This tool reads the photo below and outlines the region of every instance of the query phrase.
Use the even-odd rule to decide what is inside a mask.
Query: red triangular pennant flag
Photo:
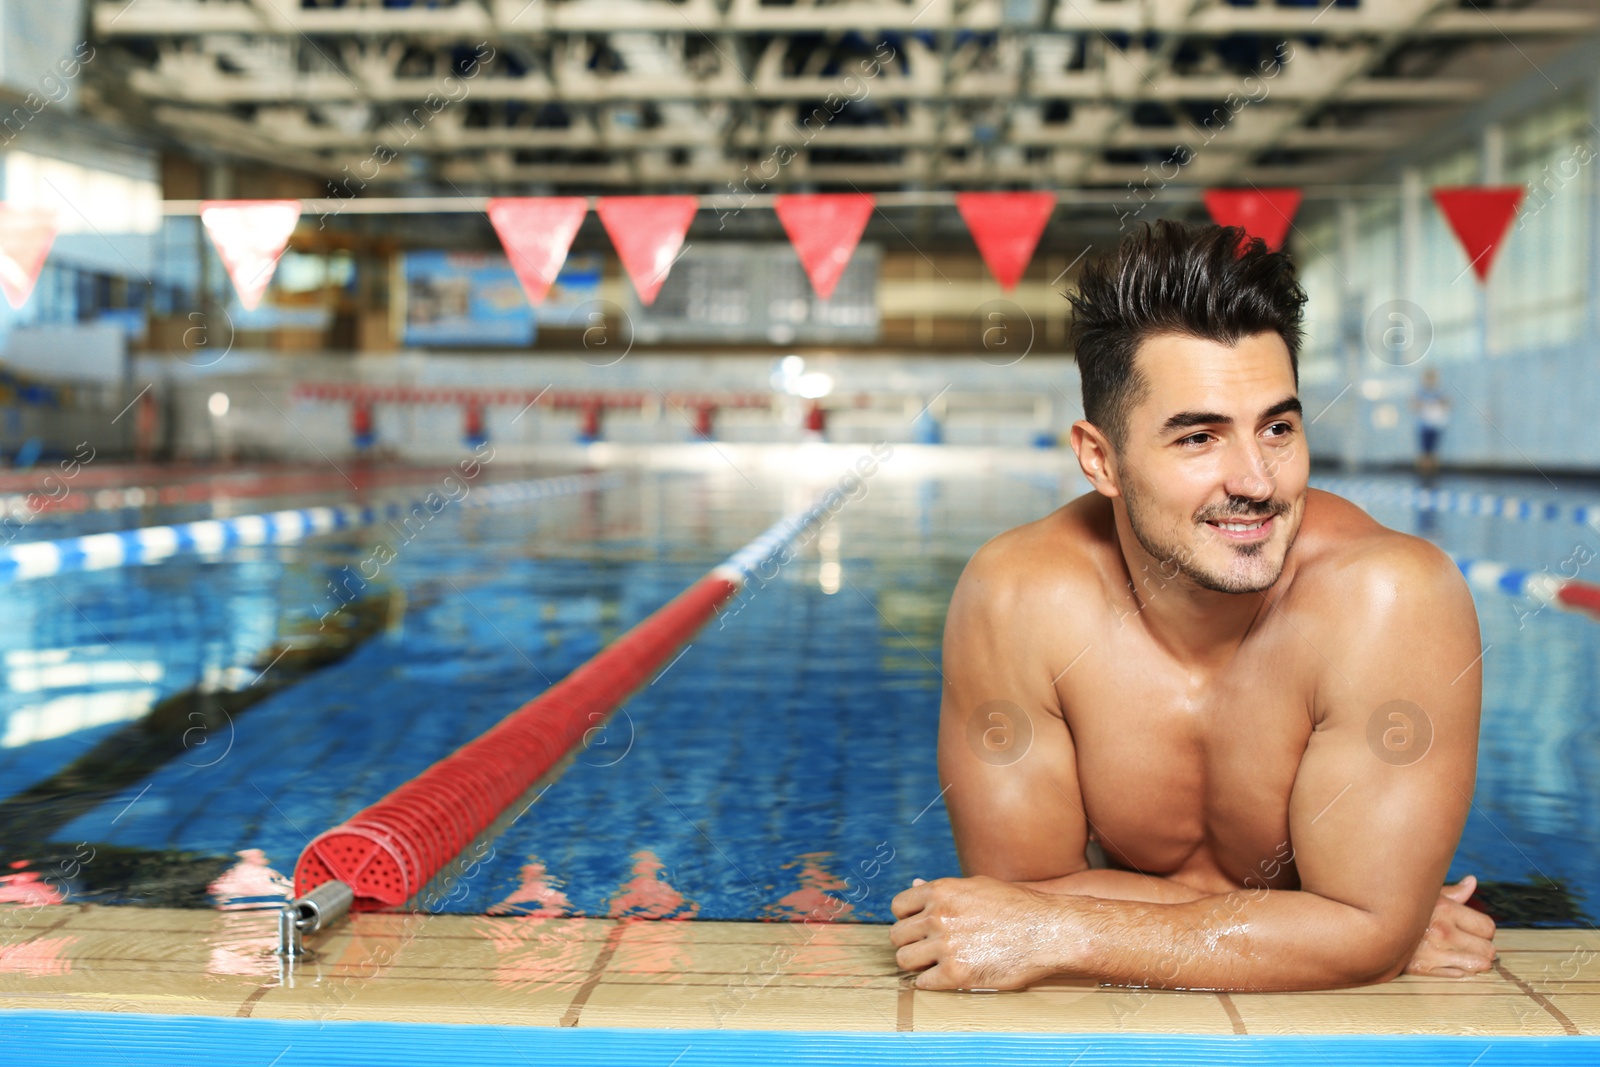
[[[201,207],[201,220],[216,247],[245,310],[253,310],[258,306],[299,218],[301,208],[299,200],[203,201]]]
[[[550,197],[546,198],[495,198],[488,201],[487,214],[508,255],[512,267],[532,304],[540,305],[556,278],[587,211],[587,199],[583,197]]]
[[[1028,264],[1056,203],[1056,194],[1052,192],[974,192],[957,194],[956,201],[958,210],[968,227],[983,259],[1004,290],[1009,291],[1014,288]]]
[[[1432,195],[1470,259],[1471,266],[1481,282],[1486,282],[1493,260],[1525,193],[1524,186],[1439,187],[1433,190]]]
[[[43,208],[22,208],[0,203],[0,287],[12,309],[21,309],[30,295],[57,233],[57,224],[54,212]]]
[[[643,304],[647,307],[653,303],[677,256],[688,228],[698,208],[698,198],[693,196],[600,197],[596,210]]]
[[[1281,247],[1302,199],[1302,192],[1297,188],[1207,189],[1202,196],[1211,218],[1219,225],[1241,227],[1252,237],[1260,237],[1273,252]]]
[[[875,206],[875,199],[868,193],[846,194],[781,194],[775,197],[774,208],[801,261],[815,292],[823,300],[830,298],[856,247]]]

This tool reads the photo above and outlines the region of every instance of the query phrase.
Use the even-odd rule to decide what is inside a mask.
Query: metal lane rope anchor
[[[276,955],[295,960],[307,954],[302,938],[320,932],[347,915],[354,900],[353,888],[344,882],[333,880],[323,883],[307,894],[286,902],[278,917],[278,945]]]

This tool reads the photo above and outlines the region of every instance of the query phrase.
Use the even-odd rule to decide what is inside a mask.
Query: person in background
[[[157,448],[159,424],[160,419],[157,401],[153,388],[147,387],[137,396],[138,406],[135,424],[135,455],[138,462],[147,464],[154,457]]]
[[[826,413],[818,400],[813,399],[806,410],[804,418],[802,440],[809,442],[818,442],[826,440]]]
[[[1426,480],[1431,481],[1439,471],[1438,449],[1444,429],[1448,426],[1451,402],[1440,383],[1437,370],[1431,367],[1424,371],[1421,387],[1413,398],[1412,405],[1417,414],[1419,430],[1419,453],[1416,466],[1419,474]]]
[[[367,401],[359,399],[353,403],[351,410],[351,427],[352,441],[358,458],[366,459],[374,452],[375,439],[372,405]]]

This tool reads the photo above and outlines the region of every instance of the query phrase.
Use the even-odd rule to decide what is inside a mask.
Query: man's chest
[[[1220,877],[1234,884],[1285,886],[1295,879],[1285,860],[1292,850],[1288,832],[1288,800],[1312,727],[1306,690],[1274,667],[1270,657],[1251,657],[1223,676],[1200,678],[1174,671],[1110,669],[1062,694],[1074,745],[1084,810],[1103,845],[1116,864],[1163,875],[1193,870],[1199,878]]]

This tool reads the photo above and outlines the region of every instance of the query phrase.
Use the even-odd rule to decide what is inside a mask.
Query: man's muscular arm
[[[1477,888],[1477,879],[1469,874],[1456,884],[1443,887],[1434,905],[1426,933],[1405,968],[1407,974],[1434,977],[1465,977],[1489,969],[1495,956],[1493,939],[1496,929],[1493,919],[1466,904]],[[1156,903],[1181,903],[1196,900],[1208,894],[1169,879],[1130,871],[1088,870],[1054,879],[1014,884],[1043,892]]]
[[[954,592],[946,626],[943,659],[945,665],[938,752],[940,776],[964,874],[989,876],[1045,892],[1158,902],[1186,901],[1202,894],[1165,879],[1129,871],[1089,869],[1085,856],[1089,829],[1082,804],[1073,739],[1064,722],[1053,682],[1066,667],[1092,669],[1092,655],[1074,642],[1092,645],[1093,637],[1061,622],[1077,615],[1076,591],[1060,583],[1067,576],[1042,570],[1030,556],[1036,543],[1026,530],[999,537],[975,555]],[[1040,590],[1058,588],[1056,604]]]
[[[1016,881],[1039,881],[1086,871],[1087,822],[1081,809],[1075,749],[1062,719],[1051,676],[1069,665],[1060,643],[1065,639],[1051,618],[1071,618],[1070,592],[1052,605],[1051,595],[1038,592],[1058,584],[1028,566],[1033,532],[1026,528],[1000,536],[978,551],[964,572],[953,595],[946,623],[943,653],[944,674],[938,744],[938,770],[963,872]],[[1018,575],[1024,571],[1040,579],[1036,589],[1028,589]]]
[[[1425,929],[1469,806],[1475,768],[1480,676],[1477,621],[1468,592],[1446,557],[1421,542],[1392,541],[1344,574],[1335,618],[1286,618],[1329,664],[1325,700],[1290,797],[1290,825],[1301,890],[1247,890],[1177,902],[1132,901],[1050,893],[1012,883],[1029,880],[1073,881],[1082,866],[1081,812],[1054,850],[1034,822],[1012,823],[1019,792],[1057,785],[1071,741],[1028,770],[1033,754],[993,773],[963,770],[954,729],[941,726],[941,768],[964,865],[998,875],[916,885],[895,898],[897,960],[926,988],[1016,988],[1051,974],[1070,973],[1123,984],[1244,990],[1316,989],[1388,980],[1404,969]],[[1020,643],[985,648],[995,638],[962,633],[963,627],[996,620],[1006,606],[974,584],[953,602],[947,641],[947,701],[969,702],[965,688],[1009,681],[1026,694],[1025,680],[994,676],[993,660],[1029,662],[1033,650],[1024,634],[1004,635]],[[974,803],[956,789],[988,780],[999,790],[998,800]],[[1060,840],[1063,822],[1053,820],[1052,833]]]

